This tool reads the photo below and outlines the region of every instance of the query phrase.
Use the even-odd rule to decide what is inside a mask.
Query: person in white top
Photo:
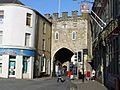
[[[93,68],[91,75],[93,82],[95,79],[95,70]]]

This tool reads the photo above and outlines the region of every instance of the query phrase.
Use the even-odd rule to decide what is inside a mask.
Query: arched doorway
[[[67,65],[62,65],[66,63],[64,62],[71,62],[71,58],[74,54],[72,51],[66,48],[62,48],[60,49],[55,53],[54,58],[53,66],[53,70],[54,76],[56,71],[57,73],[57,69],[63,67],[61,66],[68,67]]]

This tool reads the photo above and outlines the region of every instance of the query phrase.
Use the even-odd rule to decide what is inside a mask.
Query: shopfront
[[[24,49],[10,48],[0,48],[0,77],[3,78],[9,78],[13,77],[11,78],[16,78],[20,79],[25,78],[32,79],[33,77],[33,73],[34,61],[35,51],[33,50]]]
[[[118,22],[117,20],[113,20],[113,22],[112,20],[101,34],[103,39],[103,42],[105,42],[104,47],[105,45],[106,52],[102,54],[106,55],[105,56],[104,61],[103,59],[104,71],[104,84],[111,89],[115,89],[116,87],[116,81],[120,80],[119,79],[120,71],[119,65],[120,67],[119,61],[120,61],[119,57],[120,51],[120,46],[119,48],[120,42],[120,32],[118,26]]]

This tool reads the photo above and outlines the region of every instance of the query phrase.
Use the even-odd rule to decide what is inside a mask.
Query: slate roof
[[[0,4],[4,4],[7,3],[5,4],[9,3],[18,4],[25,5],[23,3],[18,0],[0,0]]]

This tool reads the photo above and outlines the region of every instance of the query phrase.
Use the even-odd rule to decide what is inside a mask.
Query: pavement
[[[92,81],[91,79],[90,81],[86,81],[85,79],[83,83],[81,79],[75,79],[75,80],[71,80],[71,83],[66,79],[66,81],[65,82],[69,83],[70,87],[71,87],[70,90],[109,90],[102,84],[97,81]],[[34,80],[50,80],[50,79],[56,79],[54,77],[43,77],[44,78],[34,79]],[[72,83],[72,84],[71,84]]]
[[[83,83],[82,80],[72,80],[71,82],[77,85],[77,90],[108,90],[106,87],[97,81],[91,81],[93,80],[87,81],[85,80]]]
[[[28,80],[30,79],[21,79],[23,80],[8,78],[10,79],[0,79],[0,88],[1,86],[0,90],[49,90],[47,89],[52,90],[108,90],[105,86],[100,83],[96,81],[86,81],[85,79],[83,83],[82,80],[77,79],[73,80],[70,80],[66,77],[62,77],[66,79],[64,83],[57,83],[57,78],[55,77],[43,77],[41,78],[37,78],[30,80],[32,79]]]

